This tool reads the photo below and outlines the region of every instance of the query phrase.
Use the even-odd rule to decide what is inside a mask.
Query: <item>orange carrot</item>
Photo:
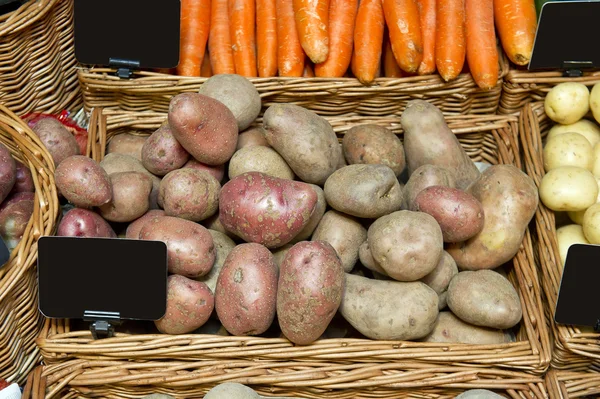
[[[245,77],[257,77],[256,57],[255,18],[255,0],[229,0],[229,17],[233,54],[236,73]]]
[[[278,56],[277,54],[278,62],[279,75],[283,77],[299,77],[303,76],[305,55],[301,45],[295,23],[292,0],[276,0],[277,24]]]
[[[468,65],[474,79],[480,88],[485,89],[491,89],[496,85],[498,78],[499,71],[498,58],[498,53],[494,23],[493,8],[493,0],[466,0],[466,48]]]
[[[229,22],[228,7],[228,0],[212,0],[211,11],[211,22],[210,33],[208,41],[212,69],[215,74],[235,74],[235,68],[233,55]]]
[[[537,28],[537,18],[534,0],[494,0],[494,6],[495,22],[504,50],[511,61],[518,65],[526,65],[530,62]]]
[[[258,62],[258,75],[261,77],[272,77],[277,75],[277,27],[276,4],[276,0],[256,0],[256,14],[257,40]]]
[[[399,66],[394,56],[391,45],[389,39],[385,41],[385,46],[383,50],[384,53],[383,56],[384,76],[387,77],[396,78],[403,77],[403,72]]]
[[[205,52],[205,54],[203,62],[201,68],[201,77],[210,77],[213,75],[212,70],[210,57],[210,53],[209,52]]]
[[[180,61],[177,70],[177,74],[181,76],[188,76],[199,77],[207,42],[210,24],[211,0],[181,0],[180,43]]]
[[[418,0],[423,41],[423,58],[418,70],[419,75],[428,75],[432,74],[436,71],[435,58],[435,47],[436,25],[436,0]]]
[[[436,11],[436,31],[435,48],[436,66],[441,76],[446,82],[456,78],[461,72],[464,66],[466,53],[465,32],[465,7],[464,0],[444,0],[437,2]]]
[[[315,64],[325,62],[328,56],[329,48],[329,33],[328,29],[329,19],[329,0],[293,0],[293,8],[296,22],[296,26],[302,47],[307,55]]]
[[[315,74],[319,77],[342,77],[347,70],[350,64],[352,53],[354,28],[358,5],[358,0],[330,0],[329,19],[329,25],[330,45],[329,54],[326,61],[315,65]]]
[[[416,72],[423,58],[423,44],[420,19],[418,7],[416,0],[383,0],[383,9],[388,29],[393,52],[400,68],[407,72]]]
[[[315,77],[315,74],[312,67],[310,62],[305,62],[304,71],[302,76],[305,77],[310,78]]]
[[[357,79],[364,84],[368,84],[372,82],[377,75],[380,68],[385,23],[382,2],[382,0],[361,0],[358,9],[354,33],[354,50],[352,64],[352,70]]]

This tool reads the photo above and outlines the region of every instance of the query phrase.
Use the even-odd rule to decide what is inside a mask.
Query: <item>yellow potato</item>
[[[573,224],[571,225],[564,226],[557,229],[557,239],[561,261],[562,266],[565,263],[569,247],[574,244],[589,244],[583,232],[583,228],[579,225]]]
[[[595,146],[600,140],[600,127],[596,123],[586,119],[582,119],[572,124],[564,125],[558,124],[551,128],[548,134],[547,139],[548,140],[558,135],[566,133],[578,133],[586,137],[592,146]]]
[[[544,104],[546,114],[555,122],[563,124],[571,124],[576,122],[583,118],[588,112],[590,108],[590,93],[587,87],[581,83],[569,82],[557,84],[546,96]]]
[[[587,208],[586,209],[579,211],[572,211],[568,212],[568,215],[572,222],[582,225],[583,223],[583,218]],[[599,193],[597,198],[596,203],[600,203],[600,178],[596,176],[596,180],[598,184],[599,188]]]
[[[600,86],[597,82],[593,87],[591,91],[590,98],[589,103],[590,101],[590,108],[594,117],[595,121],[600,121]]]
[[[562,166],[577,166],[591,171],[594,164],[594,152],[590,143],[583,135],[576,133],[565,133],[556,136],[548,140],[543,151],[544,167],[547,172]]]
[[[597,143],[593,148],[593,159],[592,172],[596,177],[600,177],[600,143]]]
[[[579,167],[571,166],[565,166],[550,170],[543,178],[539,188],[540,197],[545,206],[554,211],[578,211],[586,209],[595,203],[598,197],[598,184],[596,179],[590,171]]]
[[[600,244],[600,204],[596,203],[587,209],[584,215],[582,226],[584,235],[588,242],[592,244]]]

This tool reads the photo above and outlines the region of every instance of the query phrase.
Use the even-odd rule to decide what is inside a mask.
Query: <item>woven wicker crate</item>
[[[587,373],[581,372],[571,372],[552,370],[546,374],[546,386],[550,399],[596,398],[600,396],[600,373],[591,372]]]
[[[23,115],[34,111],[49,113],[57,113],[65,109],[73,109],[82,102],[77,78],[73,31],[73,0],[30,0],[13,12],[0,16],[0,101],[18,115]]]
[[[36,135],[30,130],[26,124],[4,106],[0,105],[0,142],[8,147],[14,157],[28,167],[31,171],[36,189],[33,215],[28,224],[22,240],[13,251],[9,260],[0,270],[0,378],[15,382],[23,382],[29,372],[39,361],[41,357],[34,341],[42,328],[43,320],[37,309],[37,276],[35,267],[37,252],[37,241],[41,235],[53,235],[58,215],[58,199],[54,179],[54,165],[51,157]]]

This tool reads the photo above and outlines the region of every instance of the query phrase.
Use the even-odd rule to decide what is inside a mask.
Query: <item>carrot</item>
[[[296,26],[302,47],[307,55],[314,64],[326,61],[329,51],[329,34],[328,30],[329,18],[329,4],[330,0],[293,0],[293,8],[295,16]]]
[[[277,75],[277,27],[276,4],[276,0],[256,0],[256,15],[257,39],[258,61],[258,75],[261,77],[272,77]]]
[[[400,68],[407,72],[416,72],[423,58],[423,44],[420,19],[418,7],[416,0],[383,0],[383,7],[385,18],[389,31],[390,40],[393,52]]]
[[[315,65],[315,74],[319,77],[342,77],[347,70],[350,64],[352,53],[354,28],[358,5],[358,0],[330,0],[329,19],[329,25],[330,45],[329,54],[326,61]]]
[[[256,55],[255,20],[255,0],[229,0],[229,17],[233,54],[236,73],[245,77],[257,77]]]
[[[310,62],[305,62],[305,64],[303,74],[302,76],[305,77],[310,78],[315,77],[315,74],[312,67]]]
[[[446,82],[456,78],[461,72],[464,66],[466,53],[465,32],[465,7],[464,0],[444,0],[437,2],[436,9],[436,32],[435,47],[436,67],[441,76]]]
[[[278,63],[279,75],[283,77],[299,77],[303,76],[305,55],[301,45],[296,27],[292,3],[292,0],[276,0],[277,26],[278,54]]]
[[[210,24],[211,0],[181,0],[180,40],[180,62],[177,68],[177,74],[181,76],[188,76],[199,77],[207,42]]]
[[[235,74],[235,69],[231,40],[231,36],[229,24],[228,5],[228,0],[212,0],[211,11],[211,24],[208,42],[212,69],[215,74]]]
[[[435,58],[435,47],[436,25],[436,0],[418,0],[423,41],[423,58],[418,70],[419,75],[428,75],[432,74],[436,71]]]
[[[362,84],[368,84],[372,82],[377,75],[380,68],[385,23],[382,2],[382,0],[361,0],[358,9],[354,33],[354,50],[352,64],[352,70],[354,75]]]
[[[400,68],[394,56],[391,45],[389,39],[385,41],[385,46],[383,50],[383,57],[384,73],[385,77],[398,78],[404,76],[403,72]]]
[[[490,89],[494,87],[498,80],[499,71],[498,58],[498,53],[494,23],[493,8],[493,0],[466,0],[466,48],[468,65],[474,80],[481,89]]]
[[[211,64],[210,53],[207,51],[205,54],[201,68],[201,77],[210,77],[213,75],[212,70]]]
[[[518,65],[527,65],[530,61],[533,49],[537,26],[537,19],[535,5],[533,0],[494,0],[494,6],[495,22],[504,50],[511,61]]]

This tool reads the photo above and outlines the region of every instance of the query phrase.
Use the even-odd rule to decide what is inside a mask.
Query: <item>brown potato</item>
[[[16,180],[16,164],[9,150],[4,145],[0,143],[0,203],[2,203],[9,194],[13,188],[15,184]]]
[[[324,192],[322,188],[316,185],[310,184],[310,185],[315,191],[317,195],[317,202],[314,210],[306,226],[296,236],[292,241],[294,244],[301,241],[308,240],[311,236],[321,220],[326,211],[327,205]]]
[[[111,225],[98,214],[90,210],[78,208],[75,208],[68,211],[62,218],[59,224],[56,236],[78,237],[101,238],[116,238],[117,236]]]
[[[223,181],[225,174],[225,165],[206,165],[192,158],[182,168],[189,168],[204,171],[206,171],[214,177],[219,183]]]
[[[455,188],[455,183],[454,178],[449,171],[439,166],[429,165],[423,165],[416,170],[410,177],[404,188],[404,194],[403,209],[416,211],[415,200],[419,193],[426,188],[432,186],[441,186]]]
[[[232,250],[227,258],[218,278],[215,295],[215,305],[218,317],[227,331],[236,336],[259,335],[265,332],[271,325],[275,317],[277,296],[278,272],[271,253],[267,248],[259,244],[251,243],[239,245]]]
[[[161,182],[159,194],[159,200],[168,216],[174,216],[197,222],[205,219],[215,214],[218,208],[219,194],[221,187],[218,181],[211,175],[207,172],[188,168],[173,171],[166,175]]]
[[[434,217],[441,227],[445,242],[452,243],[463,242],[476,235],[483,229],[484,223],[484,212],[481,203],[473,196],[460,190],[452,188],[440,186],[432,186],[425,189],[418,194],[415,200],[415,206],[417,211],[424,212]]]
[[[189,160],[189,154],[174,137],[171,129],[167,123],[165,123],[149,137],[144,144],[142,150],[142,165],[150,172],[159,176],[163,176],[170,172],[180,168]]]
[[[214,230],[208,230],[212,237],[215,248],[215,262],[209,273],[196,279],[203,282],[210,288],[213,293],[215,293],[218,278],[222,268],[229,254],[236,246],[235,242],[225,234]]]
[[[113,193],[112,200],[106,204],[99,207],[100,214],[104,219],[114,222],[130,222],[144,215],[149,209],[149,197],[152,190],[152,181],[147,175],[137,172],[123,172],[110,175],[110,179]]]
[[[142,216],[129,224],[126,230],[125,237],[129,239],[139,239],[140,233],[145,224],[152,219],[156,217],[162,216],[166,216],[166,213],[162,210],[149,210]]]
[[[55,177],[56,185],[61,195],[77,207],[85,208],[98,207],[106,204],[110,202],[113,196],[111,182],[110,178],[103,168],[94,160],[85,156],[80,155],[76,155],[67,158],[55,169]]]
[[[341,262],[332,246],[325,242],[302,242],[295,245],[290,249],[281,265],[278,287],[277,300],[277,313],[281,329],[286,338],[298,345],[307,345],[318,339],[323,333],[336,313],[341,302],[344,289],[344,273]]]
[[[327,179],[337,168],[341,154],[337,137],[329,122],[311,111],[292,104],[274,104],[268,108],[263,117],[263,126],[266,131],[266,140],[284,159],[298,177],[305,182],[320,185],[324,184]]]
[[[447,290],[451,280],[458,272],[457,266],[453,258],[448,253],[444,251],[439,263],[433,271],[419,281],[424,283],[434,290],[439,295],[439,310],[444,309],[447,305]]]
[[[12,193],[27,192],[35,192],[35,186],[31,172],[27,166],[18,161],[15,161],[16,168],[15,181],[14,185],[12,189]],[[10,179],[8,178],[5,180],[0,177],[0,181],[5,181],[10,185]],[[0,203],[3,201],[0,199]]]
[[[109,142],[107,148],[107,153],[115,153],[132,156],[142,162],[142,148],[148,137],[148,136],[137,135],[126,133],[124,134],[119,134],[112,137]]]
[[[386,276],[386,272],[375,260],[372,255],[368,241],[369,240],[365,240],[359,247],[359,258],[362,265],[373,272],[382,275]]]
[[[0,235],[5,243],[9,251],[13,250],[21,240],[34,210],[34,206],[35,194],[29,193],[17,193],[10,196],[4,201],[0,207]]]
[[[229,165],[229,178],[231,179],[241,174],[248,172],[260,172],[275,177],[285,179],[294,180],[294,173],[284,160],[276,151],[271,148],[262,146],[250,146],[237,151],[230,160]]]
[[[400,281],[413,281],[421,279],[433,271],[437,266],[443,254],[443,238],[441,230],[434,218],[424,213],[408,211],[399,211],[377,219],[368,230],[368,240],[373,258],[385,271],[388,276]]]
[[[538,191],[532,179],[520,170],[512,165],[496,165],[487,169],[478,181],[469,188],[468,192],[472,195],[482,204],[485,216],[484,226],[481,232],[467,241],[449,246],[447,250],[454,258],[459,268],[466,270],[493,269],[507,262],[515,256],[521,245],[528,225],[534,215],[539,203]]]
[[[336,170],[338,170],[345,166],[348,166],[348,163],[347,163],[343,153],[342,145],[340,142],[340,149],[341,155],[339,156],[339,160]]]
[[[324,187],[325,194],[328,204],[337,211],[360,218],[377,218],[400,209],[403,197],[402,189],[393,171],[385,165],[349,165],[334,172],[327,180]]]
[[[240,150],[242,148],[252,146],[261,146],[270,147],[265,137],[266,130],[261,126],[250,128],[239,134],[239,136],[236,150]]]
[[[216,214],[202,221],[202,225],[208,229],[217,231],[227,236],[234,241],[240,239],[234,234],[226,229],[221,222],[219,216],[218,211]]]
[[[212,237],[206,228],[196,223],[182,219],[168,216],[154,217],[144,225],[140,233],[140,239],[149,240],[162,241],[167,244],[168,258],[168,268],[170,273],[177,274],[192,278],[197,278],[207,274],[213,266],[216,256],[214,243]]]
[[[397,177],[401,174],[406,165],[404,150],[402,143],[398,137],[386,128],[375,124],[366,124],[351,128],[345,134],[342,142],[344,155],[348,164],[382,164],[391,168]]]
[[[32,129],[40,139],[52,157],[56,167],[65,159],[74,155],[80,155],[80,147],[75,138],[64,126],[61,122],[53,118],[44,118],[35,124]]]
[[[514,342],[514,340],[510,333],[501,330],[475,326],[464,322],[458,318],[451,312],[450,311],[440,312],[437,321],[433,330],[428,336],[423,339],[423,342],[442,343],[456,343],[480,345],[493,345]]]
[[[207,322],[214,309],[214,297],[212,293],[204,283],[192,280],[183,276],[177,275],[172,275],[168,277],[167,290],[167,309],[164,317],[154,323],[161,333],[168,334],[184,334],[189,333],[199,328]]]
[[[401,118],[401,123],[404,130],[404,146],[409,174],[410,175],[422,165],[429,164],[444,167],[455,176],[456,188],[463,190],[480,177],[480,172],[465,152],[455,135],[448,127],[441,111],[434,105],[422,100],[412,100],[408,104]]]
[[[169,109],[168,120],[174,136],[187,152],[197,160],[208,165],[220,165],[226,163],[234,153],[237,145],[238,133],[237,122],[232,112],[222,103],[202,94],[190,93],[182,93],[172,98]]]
[[[359,247],[367,238],[367,231],[357,220],[352,217],[333,210],[325,213],[312,237],[311,241],[325,241],[332,245],[339,257],[345,272],[350,272],[354,267],[358,260]]]
[[[279,270],[283,261],[285,257],[289,251],[294,245],[295,244],[287,244],[283,246],[276,249],[272,250],[273,258],[274,256],[274,261],[278,269]]]

